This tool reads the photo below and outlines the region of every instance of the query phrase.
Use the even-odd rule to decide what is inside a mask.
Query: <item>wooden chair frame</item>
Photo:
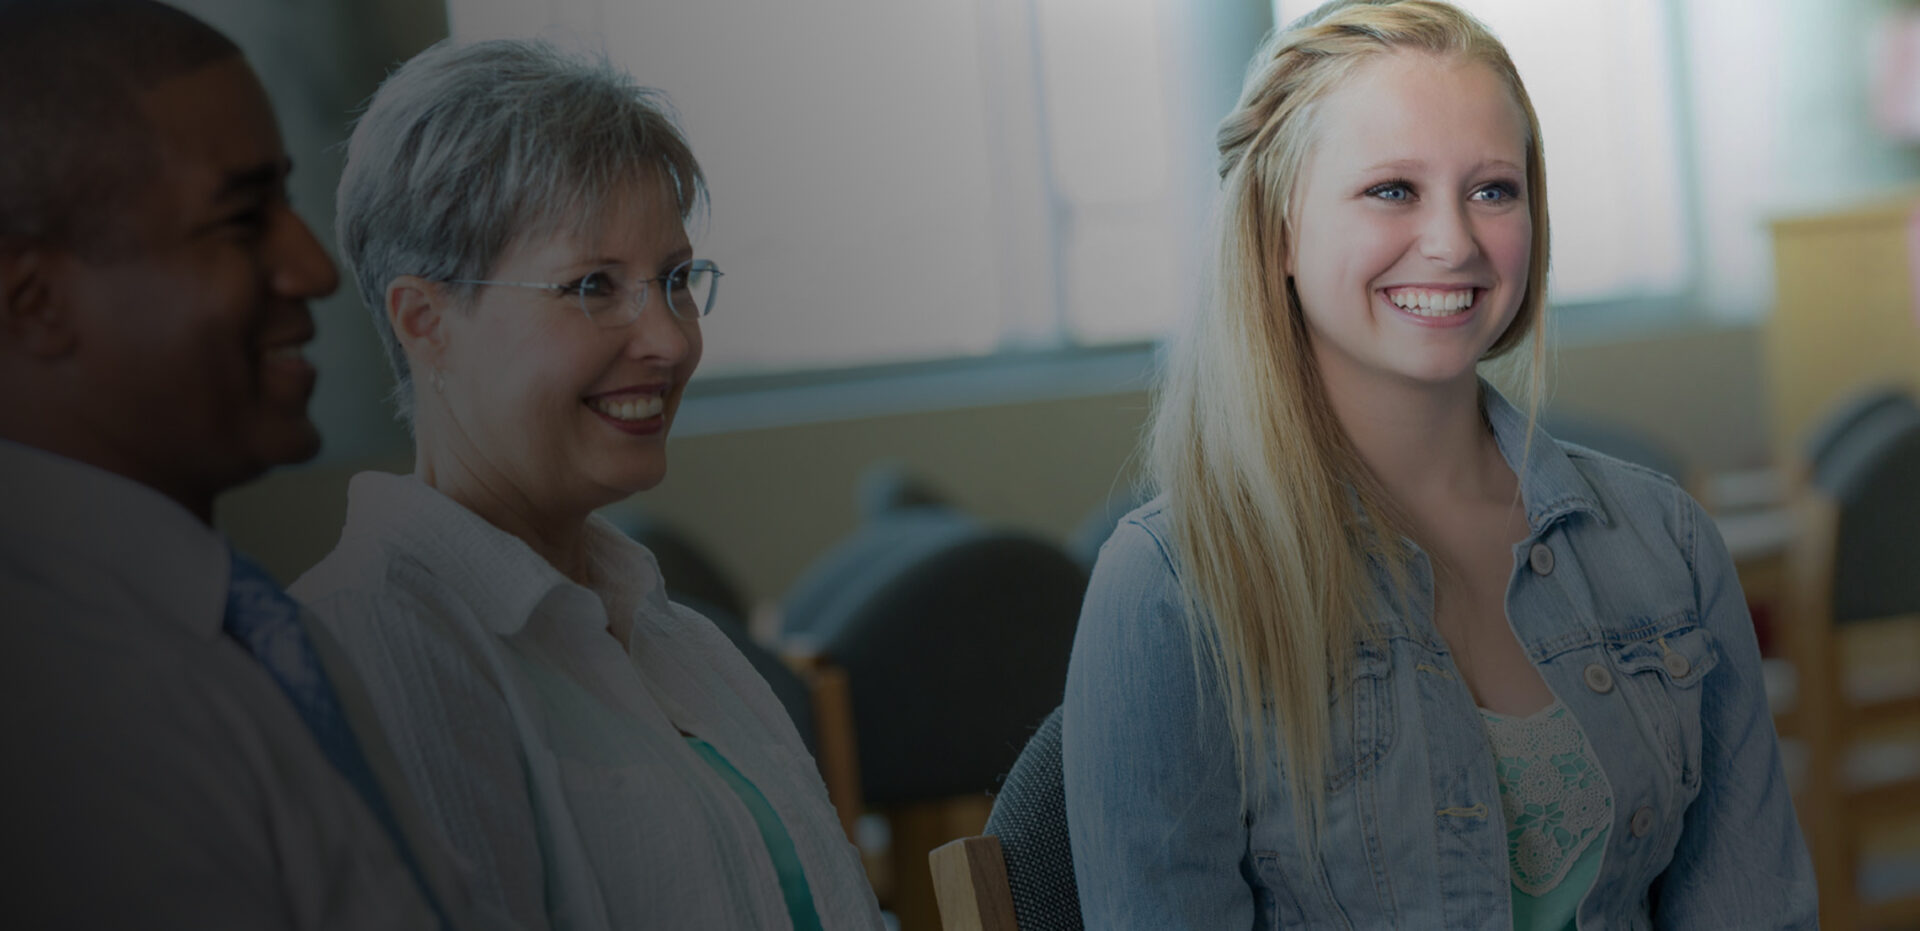
[[[1893,721],[1920,721],[1920,692],[1862,703],[1849,694],[1833,614],[1833,572],[1839,513],[1833,501],[1816,490],[1808,490],[1796,504],[1801,531],[1788,558],[1791,610],[1781,640],[1799,678],[1794,706],[1783,718],[1783,729],[1801,741],[1806,749],[1806,775],[1796,803],[1819,883],[1821,927],[1840,931],[1857,928],[1920,926],[1920,893],[1876,904],[1861,901],[1858,892],[1858,838],[1870,823],[1891,818],[1920,816],[1920,774],[1866,788],[1847,785],[1845,766],[1854,738],[1865,730]],[[1886,620],[1920,624],[1920,614]]]
[[[954,840],[930,851],[928,860],[942,925],[945,931],[1019,931],[1002,847],[998,838],[992,835],[979,835]]]

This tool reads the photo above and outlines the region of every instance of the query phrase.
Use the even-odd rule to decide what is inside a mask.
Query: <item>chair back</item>
[[[1061,755],[1061,710],[1056,708],[1028,741],[995,801],[985,834],[951,841],[932,851],[928,858],[944,931],[1084,931],[1067,827]]]
[[[715,608],[735,618],[748,617],[748,605],[744,595],[725,570],[683,530],[659,518],[648,515],[639,515],[623,521],[619,526],[625,533],[652,553],[659,567],[669,597],[678,602]]]
[[[808,751],[818,757],[813,693],[806,681],[776,653],[753,639],[746,624],[740,619],[715,606],[689,600],[679,602],[704,616],[723,632],[766,682],[793,722]]]
[[[817,650],[858,605],[871,598],[875,590],[903,570],[953,542],[977,532],[980,522],[969,516],[945,509],[909,509],[886,514],[864,524],[818,558],[793,584],[783,600],[780,636],[782,642]]]
[[[839,549],[789,603],[783,638],[801,640],[846,673],[858,742],[861,780],[867,802],[877,805],[907,804],[991,791],[1011,765],[1032,724],[1059,703],[1087,574],[1054,544],[1026,533],[992,528],[967,518],[951,514],[872,523]]]
[[[1830,454],[1828,467],[1817,476],[1820,490],[1832,499],[1837,519],[1833,547],[1833,619],[1837,624],[1920,613],[1920,409],[1904,415],[1884,412],[1859,423]]]
[[[986,833],[1000,838],[1014,912],[1023,931],[1082,931],[1083,927],[1067,824],[1061,752],[1061,708],[1053,710],[1030,739],[997,795]]]
[[[1817,474],[1848,436],[1865,423],[1880,417],[1897,417],[1902,413],[1920,415],[1920,403],[1901,386],[1876,386],[1857,393],[1831,407],[1806,433],[1804,443],[1805,460]]]

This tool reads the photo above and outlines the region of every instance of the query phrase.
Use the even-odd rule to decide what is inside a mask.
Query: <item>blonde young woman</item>
[[[1553,440],[1476,374],[1477,364],[1514,351],[1530,358],[1537,392],[1548,250],[1545,172],[1538,121],[1506,52],[1483,26],[1451,6],[1428,0],[1339,0],[1271,38],[1219,134],[1223,178],[1218,273],[1211,295],[1173,352],[1158,395],[1148,450],[1160,496],[1125,519],[1104,548],[1084,608],[1067,688],[1063,736],[1069,821],[1086,925],[1105,929],[1334,928],[1560,929],[1813,927],[1814,888],[1762,692],[1754,634],[1724,545],[1702,509],[1666,477]]]

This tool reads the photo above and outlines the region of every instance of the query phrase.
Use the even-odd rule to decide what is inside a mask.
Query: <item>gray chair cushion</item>
[[[1081,931],[1083,926],[1067,826],[1061,754],[1061,710],[1056,708],[1028,741],[995,800],[985,832],[997,836],[1002,845],[1017,922],[1022,931]]]

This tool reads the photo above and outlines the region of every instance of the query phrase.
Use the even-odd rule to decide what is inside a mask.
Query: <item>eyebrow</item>
[[[256,197],[273,191],[292,173],[293,163],[288,157],[274,162],[270,162],[228,173],[223,179],[214,196],[215,202],[244,197]]]
[[[628,263],[611,256],[603,256],[572,263],[568,263],[568,268],[603,268],[617,266],[624,266]],[[664,258],[664,267],[658,270],[662,273],[683,262],[691,260],[695,254],[691,245],[674,250]]]
[[[1364,174],[1383,170],[1406,171],[1425,167],[1426,163],[1420,159],[1400,159],[1376,164],[1364,169]],[[1487,159],[1474,166],[1475,171],[1491,167],[1502,168],[1518,172],[1525,170],[1520,166],[1502,159]]]

